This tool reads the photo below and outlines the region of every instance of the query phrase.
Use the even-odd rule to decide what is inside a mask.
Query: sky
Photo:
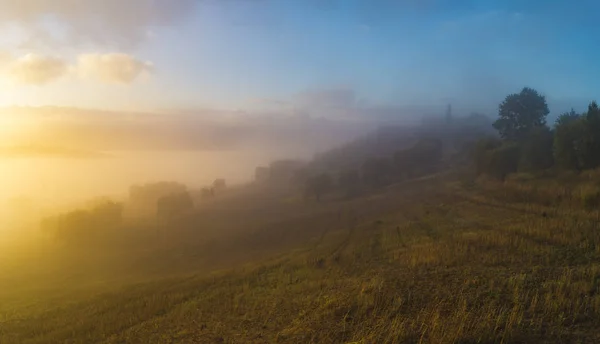
[[[86,120],[92,112],[104,118],[134,113],[162,113],[178,119],[182,116],[222,121],[234,118],[320,118],[367,121],[393,120],[406,121],[419,116],[442,113],[449,103],[456,112],[481,112],[494,117],[498,105],[507,94],[517,92],[526,85],[546,95],[553,115],[571,109],[583,110],[600,88],[600,68],[596,60],[600,39],[600,28],[595,17],[600,7],[595,1],[581,0],[573,3],[565,1],[414,0],[196,0],[0,0],[0,107],[10,110],[0,112],[0,132],[6,136],[27,111],[37,113],[40,107],[52,107],[57,113],[68,112]]]
[[[553,117],[572,108],[582,112],[600,89],[600,26],[596,17],[600,10],[598,1],[512,0],[31,0],[0,0],[0,159],[2,183],[0,197],[35,194],[52,185],[48,198],[90,188],[86,195],[121,190],[131,183],[173,176],[195,185],[222,173],[228,178],[251,176],[255,165],[274,157],[309,157],[315,153],[348,141],[383,123],[413,123],[424,116],[443,115],[449,103],[456,115],[480,112],[493,118],[503,97],[529,86],[546,95]],[[118,165],[117,160],[83,161],[80,157],[127,150],[138,151]],[[139,151],[173,150],[201,152],[199,156],[157,159]],[[40,154],[59,157],[67,162],[18,159]],[[255,152],[242,159],[237,151],[248,151],[251,142]]]

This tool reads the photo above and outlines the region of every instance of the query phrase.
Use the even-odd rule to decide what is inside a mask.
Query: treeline
[[[440,140],[443,144],[444,151],[451,155],[463,151],[466,145],[470,145],[480,138],[494,134],[491,120],[485,115],[478,113],[473,113],[461,116],[454,116],[450,104],[443,115],[423,118],[421,125],[412,127],[396,125],[385,125],[370,134],[334,149],[316,155],[310,165],[310,169],[317,170],[337,171],[355,168],[359,168],[366,161],[375,157],[392,157],[400,150],[409,149],[419,141],[427,138]]]
[[[41,227],[45,232],[53,234],[59,239],[67,241],[79,241],[96,238],[106,232],[117,228],[122,224],[123,218],[123,204],[111,201],[105,201],[88,209],[79,209],[67,212],[54,216],[48,217],[42,220]]]
[[[141,185],[135,185],[130,188],[128,205],[138,217],[140,216],[150,218],[155,217],[160,223],[167,223],[180,216],[193,210],[195,204],[212,199],[225,192],[227,188],[226,180],[222,178],[217,178],[211,185],[203,187],[198,191],[191,191],[186,185],[175,182],[163,182],[149,183]]]
[[[467,149],[481,138],[493,133],[492,122],[485,116],[477,114],[453,118],[450,106],[443,117],[428,119],[422,126],[410,129],[399,127],[385,127],[366,137],[326,153],[318,155],[315,160],[306,166],[296,171],[294,181],[303,186],[304,196],[309,199],[321,200],[325,195],[333,194],[343,197],[354,197],[373,190],[406,180],[416,178],[437,172],[455,161],[471,160]],[[377,152],[377,147],[383,148],[381,152]]]
[[[435,172],[440,168],[443,156],[443,145],[440,139],[425,138],[420,140],[410,148],[398,150],[390,157],[371,157],[357,167],[334,172],[327,172],[313,173],[303,180],[305,197],[319,200],[328,193],[336,192],[346,197],[352,197],[357,196],[368,190],[380,188],[404,180]]]
[[[498,119],[492,124],[499,134],[499,138],[492,137],[479,140],[473,148],[473,159],[478,176],[484,174],[503,181],[511,173],[544,171],[551,169],[580,171],[600,167],[600,110],[596,102],[591,102],[586,112],[580,114],[572,110],[559,116],[553,125],[547,125],[547,117],[550,112],[545,97],[532,88],[525,87],[518,93],[508,95],[500,105]]]
[[[193,211],[197,202],[214,198],[224,193],[227,188],[225,179],[217,178],[212,184],[196,192],[189,190],[186,185],[175,182],[157,182],[131,186],[129,190],[129,198],[124,202],[116,202],[109,200],[103,200],[91,206],[80,208],[44,218],[40,226],[43,231],[62,241],[71,242],[79,242],[97,238],[105,233],[124,228],[126,218],[137,223],[142,220],[161,225],[170,225],[175,220]]]

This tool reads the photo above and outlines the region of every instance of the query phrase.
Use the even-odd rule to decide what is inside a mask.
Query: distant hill
[[[385,125],[370,133],[358,139],[328,151],[316,155],[311,165],[312,169],[323,170],[341,170],[357,167],[368,159],[374,157],[391,157],[396,151],[406,149],[413,145],[421,138],[434,138],[442,140],[449,155],[468,142],[484,136],[496,135],[492,127],[492,120],[484,115],[474,113],[470,115],[453,118],[433,117],[424,119],[421,125],[417,126]]]
[[[397,150],[406,148],[416,141],[415,128],[389,125],[391,126],[383,126],[371,133],[351,142],[336,148],[316,155],[311,165],[314,169],[338,170],[355,167],[361,164],[370,157],[389,156],[393,154]]]
[[[106,157],[108,154],[94,151],[74,149],[62,147],[45,146],[37,145],[22,145],[16,146],[0,147],[0,158],[38,157],[51,157],[74,158],[95,158]]]

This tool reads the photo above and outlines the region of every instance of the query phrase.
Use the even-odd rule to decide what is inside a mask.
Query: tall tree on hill
[[[600,166],[600,108],[594,100],[589,106],[586,115],[585,113],[586,129],[584,144],[580,160],[582,163],[583,168],[595,168]]]
[[[554,156],[557,166],[564,169],[575,170],[580,170],[583,168],[581,159],[583,144],[586,133],[586,127],[585,118],[578,114],[572,109],[572,110],[559,116],[555,124],[554,145],[553,143]]]
[[[508,95],[499,107],[499,119],[495,121],[493,125],[498,131],[502,138],[509,140],[520,140],[526,137],[534,128],[545,126],[546,122],[546,118],[549,113],[549,109],[545,97],[532,88],[525,87],[518,93]]]

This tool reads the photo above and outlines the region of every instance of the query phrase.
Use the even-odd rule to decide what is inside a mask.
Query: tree
[[[183,193],[173,194],[161,197],[157,202],[157,216],[160,220],[164,221],[168,221],[180,215],[193,209],[194,205],[193,199],[187,191]]]
[[[582,161],[582,154],[581,150],[586,133],[586,122],[585,118],[578,114],[572,108],[572,110],[559,116],[555,124],[553,148],[554,148],[554,158],[557,166],[564,169],[573,170],[580,170],[583,168]]]
[[[517,172],[520,159],[520,148],[517,144],[511,143],[507,143],[489,152],[489,167],[488,174],[500,180],[504,180],[509,174]]]
[[[554,165],[553,142],[554,138],[553,133],[550,129],[545,126],[542,126],[533,128],[529,135],[524,140],[521,146],[521,153],[519,170],[530,171],[539,171],[547,169]]]
[[[90,212],[91,217],[97,225],[106,226],[114,226],[118,225],[122,222],[123,204],[110,201],[107,201],[102,203],[95,206]]]
[[[559,127],[559,126],[568,124],[581,118],[581,115],[577,113],[574,109],[572,109],[568,112],[566,112],[560,115],[557,119],[555,123],[555,127]]]
[[[58,236],[64,240],[81,240],[93,233],[96,228],[92,228],[92,224],[93,222],[92,217],[89,211],[81,210],[76,210],[60,215],[58,221]]]
[[[509,94],[499,106],[499,118],[493,123],[493,127],[499,132],[502,138],[509,140],[520,140],[524,138],[536,127],[544,126],[546,122],[546,118],[549,112],[545,97],[532,88],[524,87],[519,94]]]
[[[308,178],[306,183],[305,196],[314,196],[316,200],[320,201],[322,196],[330,191],[333,187],[333,181],[330,175],[326,173],[322,173]]]
[[[213,188],[215,191],[215,192],[219,193],[227,188],[226,184],[226,180],[221,178],[217,178],[213,183]]]
[[[59,239],[67,241],[77,241],[93,239],[107,230],[117,228],[122,222],[122,218],[123,204],[111,201],[107,201],[96,205],[92,208],[87,210],[81,209],[71,211],[61,214],[43,219],[41,223],[42,229],[53,233]]]
[[[588,107],[588,112],[584,115],[585,119],[585,131],[583,143],[579,148],[580,164],[585,169],[595,168],[600,166],[600,109],[597,103],[594,100]]]
[[[496,149],[500,147],[502,143],[499,139],[495,138],[485,138],[479,140],[476,144],[473,151],[473,158],[475,162],[476,174],[479,175],[489,173],[491,164],[491,152]]]
[[[563,168],[578,170],[591,169],[600,166],[600,108],[594,100],[588,107],[587,112],[579,116],[573,111],[564,114],[559,117],[556,124],[554,144],[555,154],[558,164]]]
[[[485,174],[498,179],[504,180],[508,174],[517,172],[521,154],[519,145],[515,143],[506,143],[494,138],[489,138],[478,141],[474,150],[474,158],[476,165],[476,170],[478,175]]]
[[[140,185],[134,185],[129,188],[129,205],[131,210],[139,216],[146,216],[153,217],[155,214],[157,201],[162,197],[167,195],[187,192],[187,187],[181,183],[175,182],[168,182],[165,181],[161,182],[151,183]]]
[[[206,200],[214,198],[215,194],[214,189],[213,187],[203,187],[201,191],[201,195],[202,199]]]

